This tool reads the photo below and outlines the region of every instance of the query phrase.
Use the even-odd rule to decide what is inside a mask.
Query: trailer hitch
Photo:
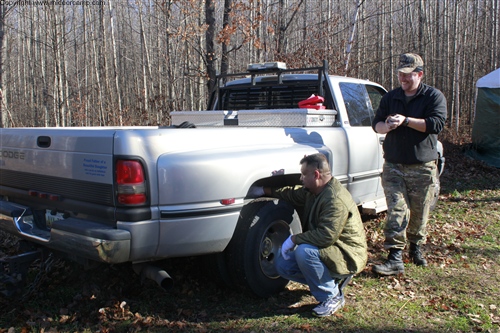
[[[26,284],[28,270],[32,263],[38,259],[43,259],[46,255],[42,249],[35,250],[12,256],[0,258],[0,293],[9,298],[18,295],[22,291]]]

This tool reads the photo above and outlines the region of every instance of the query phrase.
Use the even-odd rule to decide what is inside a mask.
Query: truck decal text
[[[7,150],[0,150],[0,154],[1,158],[5,158],[16,159],[24,160],[25,158],[25,153],[23,152]]]
[[[107,163],[105,160],[101,160],[92,158],[84,158],[83,160],[83,164],[84,170],[86,175],[93,176],[104,177],[106,174],[108,168]]]

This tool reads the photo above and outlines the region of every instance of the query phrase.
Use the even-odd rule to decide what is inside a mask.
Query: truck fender
[[[163,154],[158,161],[158,182],[159,204],[182,205],[196,203],[214,203],[226,198],[245,198],[251,185],[261,183],[275,176],[300,175],[300,167],[299,163],[303,156],[319,152],[331,156],[329,149],[324,146],[318,146],[293,143],[284,145],[264,145],[248,147],[232,147],[202,151],[193,151]]]

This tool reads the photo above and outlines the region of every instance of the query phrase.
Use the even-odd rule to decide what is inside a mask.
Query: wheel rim
[[[280,277],[276,270],[274,262],[278,255],[281,245],[290,234],[290,228],[289,224],[282,220],[278,220],[271,223],[268,227],[263,235],[260,245],[259,257],[260,265],[263,274],[270,278],[275,279]]]

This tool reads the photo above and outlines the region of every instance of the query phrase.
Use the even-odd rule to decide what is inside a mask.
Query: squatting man
[[[275,262],[277,271],[283,278],[308,285],[311,293],[319,303],[313,310],[313,315],[320,317],[331,315],[344,306],[345,302],[343,290],[354,274],[361,272],[365,268],[367,261],[367,248],[366,237],[360,214],[357,206],[350,194],[339,181],[332,176],[328,160],[324,154],[319,153],[306,156],[300,160],[302,186],[277,188],[259,187],[252,187],[249,194],[254,197],[268,196],[285,200],[297,208],[302,208],[304,213],[301,217],[302,233],[290,235],[282,245],[281,250]]]

